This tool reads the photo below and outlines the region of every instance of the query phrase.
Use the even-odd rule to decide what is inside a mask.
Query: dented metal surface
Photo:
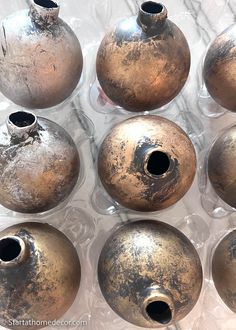
[[[73,245],[65,235],[50,225],[34,222],[28,222],[15,225],[4,230],[0,234],[0,244],[3,239],[11,238],[20,239],[25,243],[21,249],[20,254],[24,254],[24,259],[20,261],[16,258],[5,263],[1,258],[7,253],[0,245],[0,323],[8,328],[19,329],[34,329],[42,327],[35,324],[24,326],[23,321],[27,325],[27,321],[45,321],[58,319],[66,312],[73,302],[79,289],[81,272],[79,258]],[[17,321],[15,326],[13,326],[13,320]]]
[[[218,36],[211,45],[206,55],[203,71],[203,75],[207,89],[212,98],[223,107],[231,111],[236,112],[236,82],[235,78],[236,72],[236,24],[233,24]]]
[[[112,198],[122,205],[128,208],[140,211],[154,211],[163,209],[172,205],[182,198],[191,186],[195,175],[196,167],[196,157],[194,148],[189,138],[181,128],[172,122],[162,117],[146,115],[147,116],[136,116],[118,124],[114,127],[104,140],[100,148],[98,159],[98,173],[103,185]],[[151,158],[156,152],[160,153],[152,162]],[[166,160],[163,156],[167,158],[166,168],[164,168]],[[149,171],[148,166],[151,166],[152,172]],[[159,172],[163,167],[163,173]]]
[[[55,207],[66,199],[72,191],[75,186],[79,176],[80,162],[78,151],[76,146],[69,134],[61,127],[57,124],[45,118],[35,116],[28,112],[17,112],[10,115],[6,123],[0,125],[0,203],[7,208],[17,212],[30,213],[44,212]]]
[[[0,25],[0,91],[8,98],[15,103],[27,108],[46,108],[57,105],[69,97],[77,85],[81,75],[83,64],[83,59],[80,44],[76,36],[69,26],[62,20],[58,18],[59,8],[54,2],[55,7],[49,8],[38,5],[39,1],[32,0],[30,10],[25,10],[19,11],[9,16],[2,21]]]
[[[127,110],[136,112],[156,109],[171,101],[180,91],[184,85],[187,79],[190,67],[190,51],[186,40],[183,34],[180,30],[174,23],[167,19],[167,10],[163,5],[153,2],[144,2],[140,8],[138,17],[132,17],[122,21],[111,31],[105,36],[99,48],[97,55],[97,76],[102,88],[108,97],[114,102]],[[150,13],[145,11],[146,7],[150,3],[159,13]]]
[[[112,234],[103,247],[99,260],[98,267],[98,277],[101,290],[107,302],[116,313],[127,321],[141,327],[150,328],[157,328],[169,325],[183,318],[191,311],[198,299],[201,290],[202,282],[202,270],[200,260],[195,249],[189,240],[179,231],[170,225],[158,221],[144,220],[124,225]],[[166,309],[162,313],[157,308],[154,313],[150,315],[148,307],[151,303],[162,303],[166,304]]]

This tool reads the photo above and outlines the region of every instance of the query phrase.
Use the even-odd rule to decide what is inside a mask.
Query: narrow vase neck
[[[24,111],[19,111],[17,112],[11,113],[8,117],[6,123],[9,134],[13,137],[21,139],[27,139],[32,132],[37,130],[37,118],[33,113]]]
[[[149,35],[155,35],[159,33],[161,33],[165,26],[167,18],[167,11],[166,7],[162,4],[150,1],[149,1],[142,3],[141,6],[140,5],[139,10],[137,21],[137,22],[141,27],[143,31]]]
[[[30,10],[29,14],[32,20],[33,21],[38,25],[44,27],[42,26],[46,26],[48,27],[54,24],[58,19],[60,7],[54,2],[50,0],[31,0],[30,9]]]
[[[0,239],[0,269],[5,269],[11,267],[15,267],[21,264],[27,260],[29,256],[29,250],[24,240],[18,236],[5,236]]]
[[[143,316],[149,321],[153,322],[153,325],[160,326],[168,325],[172,324],[174,317],[175,319],[175,314],[174,305],[172,300],[170,296],[164,292],[160,291],[159,287],[158,286],[154,286],[147,289],[146,290],[146,297],[143,303],[142,310]]]

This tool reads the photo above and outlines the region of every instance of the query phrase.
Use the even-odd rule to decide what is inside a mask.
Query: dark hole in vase
[[[0,259],[5,262],[8,262],[13,260],[19,256],[21,252],[21,247],[18,241],[12,238],[6,238],[1,240],[0,241]]]
[[[13,113],[9,116],[9,118],[10,122],[16,126],[19,127],[26,127],[32,125],[36,120],[35,116],[33,114],[26,112],[21,111]]]
[[[58,7],[57,3],[54,2],[50,0],[34,0],[34,3],[42,7],[47,8],[58,8]]]
[[[171,310],[168,304],[163,301],[153,301],[155,302],[151,302],[146,308],[146,311],[149,317],[153,320],[161,324],[166,324],[170,322],[172,318],[172,315]]]
[[[144,2],[141,6],[141,9],[145,12],[149,14],[157,14],[162,12],[163,10],[163,5],[159,3],[157,3],[150,1],[146,1],[148,2]]]
[[[170,164],[170,162],[169,157],[163,152],[159,151],[155,151],[151,153],[148,159],[147,166],[147,170],[150,174],[155,175],[161,175],[167,172],[169,168]]]

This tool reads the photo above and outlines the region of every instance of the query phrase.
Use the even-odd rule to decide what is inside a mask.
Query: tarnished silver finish
[[[123,206],[137,211],[152,212],[164,209],[174,204],[182,198],[191,187],[196,171],[196,156],[193,144],[187,135],[181,128],[171,121],[159,116],[144,115],[132,117],[114,126],[104,140],[100,148],[98,158],[98,173],[104,187],[113,199]]]
[[[140,6],[138,16],[134,16],[123,20],[105,35],[98,50],[96,66],[98,79],[103,90],[110,99],[117,104],[127,110],[135,112],[153,110],[162,106],[169,102],[179,94],[187,79],[190,67],[190,52],[188,44],[182,32],[171,20],[167,19],[167,10],[164,5],[151,1],[145,1]]]
[[[236,230],[234,230],[227,234],[221,241],[218,245],[214,253],[212,261],[212,275],[215,286],[218,293],[224,302],[232,311],[232,312],[236,313],[236,265],[235,267],[236,261]]]
[[[108,239],[103,248],[99,259],[98,268],[98,277],[101,290],[107,302],[116,313],[127,321],[141,327],[150,328],[157,328],[170,325],[182,319],[192,310],[198,299],[201,289],[203,277],[201,263],[198,254],[188,238],[175,228],[167,224],[158,221],[146,220],[129,223],[121,227]]]
[[[0,125],[0,203],[4,206],[14,211],[26,213],[34,213],[46,211],[56,206],[67,198],[73,189],[77,181],[79,173],[80,163],[78,152],[76,147],[72,139],[64,129],[55,123],[42,117],[37,117],[29,112],[20,112],[12,113],[8,118],[6,124]]]
[[[209,153],[208,162],[208,173],[209,179],[217,195],[226,203],[232,207],[236,208],[236,169],[236,125],[231,126],[233,127],[228,128],[217,138],[213,144]]]
[[[205,81],[206,87],[209,93],[214,100],[223,107],[233,112],[236,112],[236,67],[236,24],[233,24],[219,35],[213,42],[209,48],[207,53],[205,59],[203,70],[203,76]]]
[[[30,10],[25,10],[19,11],[1,21],[0,36],[0,91],[8,98],[15,103],[27,108],[45,108],[57,105],[69,97],[77,85],[81,75],[83,63],[83,59],[80,44],[76,36],[69,26],[62,20],[58,18],[59,10],[59,6],[54,2],[50,0],[31,0]]]
[[[0,325],[11,329],[26,330],[38,329],[46,326],[47,321],[53,321],[61,317],[69,308],[72,304],[77,294],[80,284],[81,272],[80,261],[75,248],[68,238],[56,228],[44,223],[30,222],[26,223],[21,223],[7,228],[0,233]]]

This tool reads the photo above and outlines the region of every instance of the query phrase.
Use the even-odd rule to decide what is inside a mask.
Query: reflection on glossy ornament
[[[236,112],[236,44],[236,24],[233,24],[227,29],[218,36],[211,45],[206,55],[203,71],[203,75],[207,89],[209,93],[215,101],[223,107],[231,111]]]
[[[236,266],[235,268],[236,260],[236,230],[235,230],[225,236],[219,244],[216,249],[213,256],[212,265],[212,274],[214,283],[217,290],[220,296],[226,305],[236,314]]]
[[[189,240],[179,231],[173,227],[158,221],[144,220],[127,224],[118,229],[107,241],[103,248],[99,259],[98,268],[98,275],[100,287],[105,299],[112,309],[121,317],[127,321],[141,327],[150,328],[156,328],[168,326],[182,319],[192,310],[198,299],[201,290],[203,274],[199,257],[195,249]]]
[[[147,116],[133,117],[118,124],[114,127],[104,140],[100,148],[98,159],[98,173],[103,185],[112,198],[123,206],[138,211],[157,211],[171,206],[183,197],[190,187],[194,179],[196,168],[196,157],[194,148],[190,140],[183,130],[174,123],[164,118],[157,116]]]
[[[164,5],[152,1],[148,1],[141,4],[139,11],[138,17],[131,17],[122,21],[117,25],[104,38],[99,48],[97,56],[97,76],[101,86],[105,93],[113,102],[127,110],[136,112],[152,110],[161,107],[169,102],[181,91],[188,77],[190,66],[190,53],[187,41],[179,28],[171,21],[167,19],[167,11]]]
[[[224,202],[233,207],[236,208],[236,169],[236,125],[230,128],[226,129],[222,135],[216,140],[211,148],[209,155],[208,162],[208,173],[209,179],[214,189],[217,194]]]
[[[73,245],[65,235],[50,225],[34,222],[28,222],[15,225],[4,230],[0,234],[0,294],[1,298],[0,307],[0,324],[4,324],[5,327],[20,330],[41,328],[45,326],[47,321],[58,319],[67,311],[72,304],[77,294],[79,288],[81,272],[79,258]],[[40,321],[44,321],[45,323],[40,325]]]
[[[64,201],[72,191],[76,184],[79,174],[80,163],[78,151],[72,139],[64,129],[55,123],[45,118],[36,117],[33,113],[20,111],[11,114],[3,125],[0,125],[0,203],[5,207],[17,212],[30,213],[44,212],[55,207],[60,203]]]
[[[54,2],[50,0],[30,0],[30,10],[25,10],[19,11],[1,21],[0,38],[1,45],[0,58],[0,91],[8,98],[15,103],[27,108],[46,108],[54,106],[60,103],[70,96],[78,83],[82,72],[83,60],[80,44],[76,36],[69,26],[62,20],[58,18],[59,12],[59,6]]]

